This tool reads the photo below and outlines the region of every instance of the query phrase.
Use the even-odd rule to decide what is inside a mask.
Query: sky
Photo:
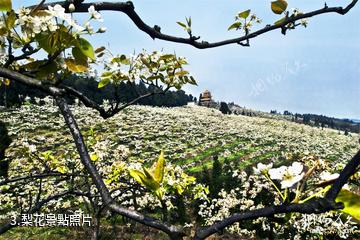
[[[147,34],[139,30],[124,13],[103,12],[104,26],[108,28],[106,33],[86,38],[96,46],[109,46],[112,52],[128,54],[145,49],[149,51],[160,50],[186,57],[190,64],[187,68],[198,82],[198,86],[185,86],[183,90],[196,97],[206,89],[210,90],[215,101],[234,102],[244,107],[265,111],[275,110],[282,111],[287,110],[294,113],[315,113],[335,117],[360,119],[360,5],[359,3],[345,16],[333,13],[316,16],[310,19],[308,28],[300,27],[283,35],[277,30],[261,35],[250,41],[251,47],[244,47],[235,44],[217,48],[200,50],[187,45],[151,39]],[[150,26],[159,25],[163,33],[184,37],[188,34],[175,22],[184,20],[191,15],[193,34],[206,41],[212,42],[240,36],[240,32],[226,30],[234,21],[234,16],[240,11],[249,9],[264,21],[253,30],[275,22],[279,17],[270,11],[270,1],[236,0],[217,1],[209,0],[179,0],[133,0],[135,9],[142,19]],[[290,8],[296,7],[305,12],[324,7],[324,1],[304,0],[288,0]],[[328,6],[344,6],[351,1],[327,0]],[[35,4],[38,0],[21,1],[13,0],[14,6]],[[82,20],[83,14],[79,14],[79,19]]]

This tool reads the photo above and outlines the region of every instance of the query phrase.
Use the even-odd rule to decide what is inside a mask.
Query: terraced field
[[[91,130],[91,134],[96,135],[97,143],[91,148],[98,153],[100,160],[105,157],[109,161],[113,158],[117,158],[117,149],[121,148],[129,161],[142,159],[146,162],[154,160],[161,149],[165,151],[168,160],[190,172],[199,172],[204,167],[212,168],[212,156],[218,155],[220,162],[232,161],[239,169],[261,162],[277,162],[305,155],[312,155],[327,160],[345,161],[351,158],[359,145],[359,135],[355,134],[347,136],[335,130],[315,128],[285,121],[243,116],[224,115],[213,109],[209,109],[196,106],[189,106],[178,108],[155,108],[140,106],[132,106],[111,119],[105,120],[101,119],[97,113],[83,107],[75,107],[74,112],[85,135]],[[49,150],[60,153],[74,148],[71,138],[56,107],[25,106],[21,109],[0,113],[0,117],[9,124],[9,131],[14,143],[8,151],[9,157],[16,158],[20,153],[21,145],[35,145],[38,150],[44,151]]]

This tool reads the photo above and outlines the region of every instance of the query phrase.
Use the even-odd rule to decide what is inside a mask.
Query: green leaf
[[[163,180],[165,168],[165,164],[164,153],[162,150],[161,152],[157,162],[156,163],[154,167],[154,179],[160,184]]]
[[[111,78],[109,77],[104,77],[106,78],[102,78],[98,84],[98,88],[102,88],[109,84],[111,80]]]
[[[92,46],[87,40],[83,38],[79,38],[78,41],[79,48],[83,54],[93,60],[95,60],[95,55],[94,50]]]
[[[340,202],[344,203],[345,207],[341,211],[346,213],[350,215],[355,218],[355,219],[360,220],[360,196],[348,190],[342,189],[338,195],[336,199],[336,202]]]
[[[155,192],[160,188],[160,184],[154,180],[153,176],[150,173],[146,168],[143,168],[144,172],[145,173],[143,173],[138,170],[129,170],[129,173],[136,181],[145,186],[150,190],[154,192]]]
[[[0,0],[0,11],[3,11],[8,12],[12,10],[12,1],[10,0]]]
[[[46,33],[41,33],[37,35],[36,36],[35,38],[38,43],[39,47],[43,49],[47,52],[49,53],[53,53],[54,51],[49,44],[49,39],[50,35]]]
[[[171,54],[165,54],[161,56],[160,59],[161,60],[170,60],[175,58],[175,55]]]
[[[72,54],[74,58],[76,61],[85,62],[87,63],[87,59],[88,57],[83,54],[80,48],[76,47],[72,48]]]
[[[39,47],[43,49],[47,52],[51,54],[56,52],[57,51],[62,50],[74,45],[75,44],[75,38],[69,33],[67,28],[65,26],[61,25],[60,26],[55,32],[47,33],[49,32],[43,32],[39,34],[36,35],[35,38],[38,43]],[[79,42],[76,42],[77,46]]]
[[[146,79],[150,81],[151,81],[159,79],[163,80],[164,78],[164,76],[162,75],[153,75],[155,76],[151,76],[147,78]]]
[[[190,76],[190,80],[188,82],[193,85],[197,85],[197,83],[193,76]]]
[[[36,74],[37,78],[38,78],[42,79],[48,77],[49,75],[54,73],[58,71],[58,67],[56,63],[54,62],[47,63],[47,61],[45,61],[46,66],[41,67],[37,73]]]
[[[242,25],[242,23],[240,22],[237,22],[233,23],[233,24],[229,26],[228,31],[233,29],[237,29],[236,30],[240,28]]]
[[[184,28],[187,28],[186,24],[181,22],[178,22],[176,23]]]
[[[248,10],[238,13],[238,18],[241,18],[246,19],[250,14],[251,10],[249,8]]]
[[[72,59],[73,58],[68,58],[64,60],[67,67],[70,71],[77,73],[81,73],[87,71],[88,68],[87,61]]]
[[[273,24],[278,25],[279,25],[283,23],[284,22],[286,18],[285,17],[280,19]]]
[[[16,18],[16,14],[12,9],[8,14],[7,18],[6,19],[6,26],[8,30],[9,28],[9,30],[13,28],[15,24]]]
[[[179,76],[183,76],[189,74],[189,72],[185,70],[181,70],[183,71],[176,72],[175,75]]]
[[[271,2],[271,7],[272,11],[276,14],[281,14],[287,9],[288,3],[284,0],[279,0]]]
[[[5,27],[1,27],[3,28],[0,28],[0,36],[6,35],[8,31],[9,30]]]
[[[66,166],[58,166],[56,169],[57,171],[63,174],[64,174],[68,171],[67,170]]]
[[[177,184],[176,183],[175,187],[179,195],[181,195],[184,191],[184,189],[181,185]]]
[[[127,55],[122,54],[124,55],[122,55],[119,57],[114,57],[111,62],[115,63],[113,62],[121,63],[127,65],[131,64],[130,63],[130,60],[125,56]]]

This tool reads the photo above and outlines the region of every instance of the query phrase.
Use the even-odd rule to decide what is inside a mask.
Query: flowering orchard
[[[263,118],[225,115],[215,110],[194,106],[175,108],[157,108],[132,106],[112,118],[105,120],[99,117],[96,112],[83,107],[74,107],[73,111],[85,136],[91,157],[113,195],[123,205],[140,211],[163,212],[162,202],[166,207],[166,214],[168,218],[181,207],[177,202],[178,195],[182,198],[188,211],[191,212],[192,202],[197,199],[199,211],[190,213],[194,216],[184,220],[189,228],[197,224],[195,219],[200,217],[203,224],[210,224],[229,216],[233,210],[255,209],[267,205],[268,199],[261,199],[266,190],[277,204],[287,201],[305,202],[316,196],[323,196],[328,187],[323,184],[336,178],[358,147],[358,134],[346,136],[334,130],[315,128],[290,122]],[[84,186],[85,177],[74,177],[70,185],[66,177],[72,175],[81,176],[86,174],[76,153],[76,149],[56,107],[52,106],[50,98],[45,106],[25,105],[19,109],[1,113],[1,117],[9,124],[9,134],[14,140],[7,152],[7,158],[12,161],[8,172],[11,178],[31,173],[34,177],[18,182],[3,184],[2,189],[13,189],[2,194],[3,219],[20,214],[19,209],[29,208],[28,196],[37,192],[41,180],[43,196],[57,195],[65,190],[77,189],[78,193],[87,191],[88,186]],[[284,226],[279,224],[272,226],[279,233],[288,234],[295,224],[296,236],[335,235],[345,238],[358,235],[358,225],[343,211],[310,216],[295,213]],[[222,189],[215,198],[209,198],[209,184],[196,178],[206,166],[212,168],[212,161],[208,157],[217,154],[221,163],[233,165],[230,181],[239,182],[238,186],[230,190]],[[96,189],[91,189],[93,195],[62,198],[49,202],[44,212],[50,212],[62,210],[74,211],[85,206],[91,206],[89,199],[96,199]],[[134,172],[141,175],[144,166],[151,167],[155,163],[162,148],[166,150],[163,156],[165,169],[162,181],[155,187],[146,184],[134,177]],[[247,236],[257,236],[256,230],[234,224],[228,231]],[[354,192],[358,191],[359,176],[355,175],[345,189]],[[261,218],[257,222],[265,232],[270,230],[271,222]],[[48,174],[48,178],[36,178],[44,173]],[[9,205],[17,207],[10,210]]]
[[[104,24],[100,11],[108,10],[126,14],[139,29],[153,38],[188,45],[202,49],[234,44],[249,47],[251,39],[274,30],[280,30],[284,34],[301,26],[307,27],[309,18],[328,13],[347,14],[358,2],[354,0],[344,7],[330,7],[325,4],[323,8],[305,13],[297,9],[289,10],[287,0],[272,1],[269,10],[282,17],[273,24],[260,27],[261,19],[249,10],[239,12],[229,30],[239,30],[240,37],[217,42],[199,41],[200,37],[194,35],[191,18],[186,18],[186,23],[177,22],[187,33],[189,37],[177,37],[162,33],[159,26],[150,27],[139,16],[132,2],[93,2],[74,0],[52,3],[41,1],[36,5],[13,10],[12,0],[2,0],[0,4],[0,47],[0,82],[5,88],[14,81],[43,92],[47,97],[43,106],[26,104],[20,108],[1,111],[1,120],[7,122],[12,143],[6,151],[0,184],[1,234],[19,225],[14,223],[24,221],[24,216],[73,215],[79,210],[92,217],[92,227],[87,230],[92,239],[98,239],[103,231],[101,225],[122,216],[120,223],[141,224],[164,233],[171,239],[204,239],[225,229],[242,237],[317,238],[325,237],[355,238],[359,236],[357,221],[359,220],[358,170],[360,162],[358,135],[343,136],[332,130],[322,130],[287,122],[261,118],[251,118],[236,116],[224,116],[213,110],[192,107],[168,109],[137,107],[126,108],[143,98],[164,93],[172,88],[180,89],[185,84],[197,85],[194,77],[186,70],[187,60],[183,57],[158,51],[149,52],[145,51],[128,56],[116,53],[105,47],[91,45],[91,35],[106,32],[105,25],[96,29],[94,24]],[[98,79],[98,88],[113,87],[116,95],[120,83],[134,84],[140,82],[151,87],[155,91],[135,97],[131,102],[123,103],[117,98],[100,105],[63,81],[72,75],[82,76],[89,75]],[[68,98],[75,98],[85,106],[81,107],[68,106]],[[73,13],[89,14],[87,20],[79,23]]]

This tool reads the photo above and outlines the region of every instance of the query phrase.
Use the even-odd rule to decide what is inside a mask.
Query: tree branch
[[[161,33],[160,27],[156,25],[152,27],[146,24],[136,12],[133,4],[131,1],[125,2],[104,2],[82,3],[77,4],[76,7],[75,12],[88,12],[88,8],[93,5],[97,11],[116,11],[125,13],[141,31],[146,32],[152,39],[159,39],[172,42],[187,44],[200,49],[211,48],[232,44],[238,44],[242,42],[256,37],[260,35],[276,29],[282,29],[286,28],[286,25],[302,19],[309,18],[317,15],[329,13],[336,13],[344,15],[350,11],[356,4],[359,0],[352,0],[350,4],[345,7],[325,7],[314,11],[287,18],[280,24],[268,25],[261,29],[245,35],[241,37],[210,43],[206,41],[198,41],[193,38],[189,38],[177,37]],[[57,2],[46,4],[42,7],[45,8],[58,4],[68,10],[69,2]],[[239,44],[242,45],[249,46],[246,44]],[[34,6],[29,7],[33,8]]]
[[[152,92],[144,94],[136,98],[129,102],[117,107],[113,109],[106,110],[101,106],[94,101],[88,98],[86,95],[79,91],[69,86],[63,85],[60,86],[69,94],[77,98],[87,107],[89,107],[98,111],[101,117],[105,119],[109,118],[115,115],[127,107],[136,103],[142,99],[158,94],[163,94],[168,91],[171,87],[168,87],[164,90],[163,90],[156,92]]]
[[[102,179],[95,166],[91,160],[89,155],[81,133],[79,129],[75,119],[65,99],[59,96],[55,96],[56,103],[58,105],[66,123],[71,132],[81,160],[84,166],[91,177],[99,192],[104,203],[104,206],[121,215],[148,226],[162,231],[168,234],[172,238],[178,238],[185,235],[182,229],[178,229],[178,228],[174,226],[170,226],[160,221],[146,216],[136,211],[130,210],[114,202],[108,189]]]
[[[332,186],[328,191],[325,196],[328,200],[336,201],[335,200],[336,198],[341,189],[344,185],[348,181],[350,177],[358,171],[358,169],[357,169],[360,165],[360,151],[358,151],[356,155],[352,158],[342,171]]]
[[[234,214],[227,218],[203,229],[198,231],[195,238],[196,240],[203,239],[215,233],[220,231],[236,222],[255,219],[261,217],[270,217],[275,214],[295,212],[307,214],[317,213],[323,213],[328,211],[341,209],[345,206],[341,203],[336,203],[335,200],[342,187],[355,172],[360,164],[360,149],[356,155],[352,158],[340,174],[339,178],[335,182],[325,195],[325,198],[319,198],[311,200],[305,203],[299,204],[287,204],[276,206],[267,207],[255,210]]]
[[[53,172],[55,173],[46,173],[42,174],[32,175],[31,174],[27,176],[14,177],[0,182],[0,186],[10,183],[11,183],[24,180],[35,179],[40,179],[48,177],[67,176],[86,177],[90,177],[86,175],[72,174],[65,174],[59,173]]]
[[[0,77],[7,78],[11,80],[16,81],[35,88],[39,89],[48,94],[53,96],[57,95],[61,95],[65,93],[65,91],[49,84],[47,84],[34,78],[32,78],[14,71],[1,67],[0,68]]]
[[[318,199],[314,199],[306,203],[300,204],[288,204],[284,205],[267,207],[255,210],[248,211],[241,213],[234,214],[229,217],[210,226],[202,230],[198,231],[195,238],[196,240],[203,239],[209,236],[222,230],[228,226],[236,222],[247,220],[251,220],[256,219],[260,217],[270,217],[275,214],[295,212],[307,214],[311,214],[315,213],[317,214],[326,212],[331,210],[335,210],[343,208],[343,204],[330,201],[324,198],[320,198]]]

